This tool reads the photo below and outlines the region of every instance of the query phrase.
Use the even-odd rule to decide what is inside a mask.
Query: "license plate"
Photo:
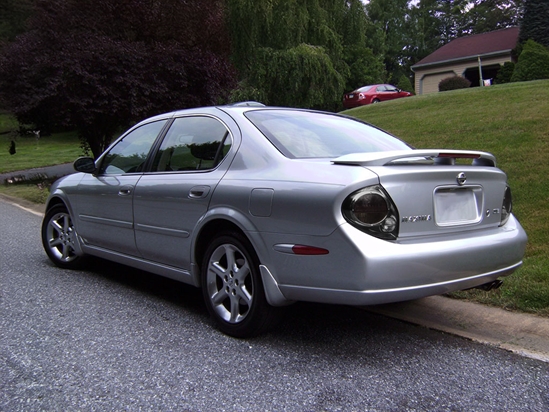
[[[447,226],[469,224],[476,223],[480,221],[482,214],[482,189],[479,187],[469,187],[467,188],[438,188],[435,192],[434,200],[435,212],[435,221],[438,226]]]
[[[348,97],[350,99],[352,99],[354,96],[354,94],[349,94]]]

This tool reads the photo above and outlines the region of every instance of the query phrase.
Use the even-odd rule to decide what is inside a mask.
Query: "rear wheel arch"
[[[244,231],[239,226],[232,222],[224,219],[216,219],[208,222],[202,227],[195,241],[193,260],[199,267],[201,266],[206,250],[213,239],[222,232],[232,232],[239,233],[245,236]],[[197,273],[201,272],[198,269]]]

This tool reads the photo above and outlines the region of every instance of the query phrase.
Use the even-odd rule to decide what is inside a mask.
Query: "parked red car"
[[[392,85],[386,84],[379,84],[375,85],[370,85],[362,87],[344,95],[343,100],[343,106],[348,109],[373,103],[378,103],[382,101],[391,100],[411,96],[413,93],[403,91]]]

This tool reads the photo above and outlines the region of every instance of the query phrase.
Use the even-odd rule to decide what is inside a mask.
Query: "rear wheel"
[[[43,246],[50,260],[56,265],[63,268],[72,269],[79,268],[84,258],[76,253],[78,240],[76,231],[72,222],[72,219],[65,205],[55,205],[46,212],[42,225],[41,235]]]
[[[259,262],[251,244],[242,234],[231,232],[220,235],[213,240],[207,249],[203,260],[201,277],[203,294],[207,308],[220,330],[228,335],[239,338],[247,338],[259,334],[271,325],[276,317],[276,308],[269,305],[266,299],[259,271]]]
[[[376,98],[376,100],[375,98],[372,102],[372,104],[379,103],[380,101],[380,100]]]

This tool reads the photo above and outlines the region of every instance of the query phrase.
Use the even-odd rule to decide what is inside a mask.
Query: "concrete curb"
[[[367,307],[363,308],[369,311],[447,333],[467,338],[474,341],[498,347],[525,356],[544,361],[549,363],[549,319],[531,315],[506,311],[501,309],[470,302],[452,299],[440,296],[434,296],[413,301]]]

